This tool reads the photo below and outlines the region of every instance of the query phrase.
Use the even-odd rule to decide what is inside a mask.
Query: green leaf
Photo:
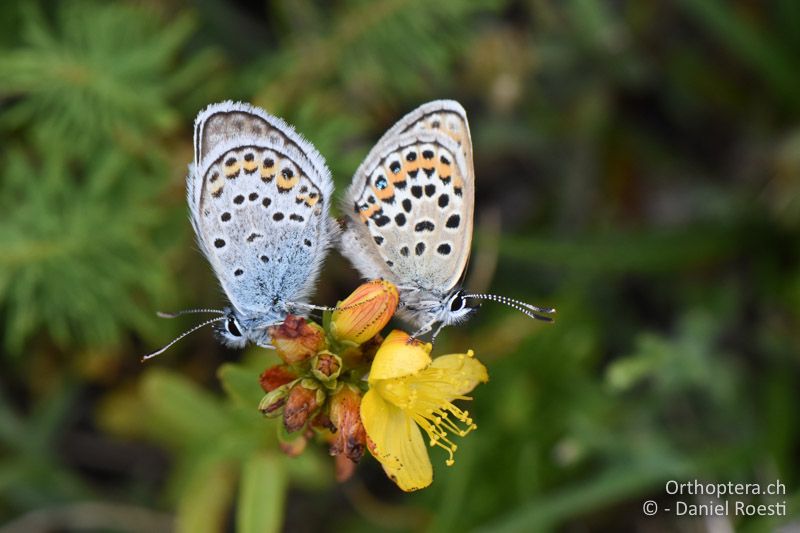
[[[142,391],[155,430],[166,440],[175,443],[182,443],[188,441],[203,441],[224,434],[230,425],[225,411],[212,396],[180,375],[159,369],[153,369],[143,377]]]
[[[3,125],[12,126],[33,122],[38,123],[37,133],[66,138],[83,148],[112,137],[129,148],[176,126],[180,121],[170,102],[205,80],[214,64],[213,58],[197,55],[192,62],[178,59],[195,28],[195,21],[185,16],[167,22],[153,9],[119,3],[79,1],[57,4],[48,18],[32,4],[23,12],[23,44],[5,52],[0,60],[0,96],[15,96],[12,108],[0,121]]]
[[[62,348],[109,345],[118,342],[125,328],[135,328],[141,333],[153,332],[155,325],[152,312],[156,302],[170,291],[164,262],[151,239],[165,213],[152,201],[163,185],[155,180],[158,173],[112,149],[87,152],[85,161],[71,152],[72,147],[60,142],[8,147],[0,160],[6,171],[0,181],[0,212],[4,212],[4,222],[0,228],[0,319],[8,352],[20,353],[33,336],[45,333]]]
[[[236,476],[234,469],[230,462],[224,461],[213,461],[198,466],[194,469],[192,477],[181,492],[177,508],[176,529],[177,533],[211,533],[224,530],[224,525],[234,493]]]
[[[283,513],[287,482],[287,477],[281,460],[273,455],[263,454],[256,454],[245,463],[240,483],[240,496],[237,511],[237,530],[242,533],[266,533],[280,530],[283,522]]]
[[[264,394],[259,384],[258,375],[248,368],[236,364],[228,363],[221,366],[217,373],[223,388],[230,397],[239,405],[243,407],[250,407],[255,410]]]

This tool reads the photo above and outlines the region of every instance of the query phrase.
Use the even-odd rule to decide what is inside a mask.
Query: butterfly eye
[[[238,327],[234,318],[230,317],[232,318],[228,318],[226,326],[229,333],[230,333],[234,336],[238,337],[242,336],[241,332]]]
[[[465,304],[465,300],[459,295],[451,300],[450,309],[452,312],[456,312],[464,308]]]

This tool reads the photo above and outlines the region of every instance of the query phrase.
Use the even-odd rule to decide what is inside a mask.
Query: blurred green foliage
[[[663,489],[666,479],[786,483],[788,517],[730,518],[731,526],[742,531],[768,530],[796,522],[799,495],[800,262],[800,4],[792,0],[681,0],[677,2],[382,0],[240,2],[16,1],[0,5],[0,491],[0,522],[25,530],[333,530],[523,531],[557,529],[687,529],[690,518],[642,516],[642,501],[672,502]],[[461,100],[469,114],[474,142],[478,193],[475,249],[468,284],[559,309],[555,326],[534,323],[503,308],[486,305],[471,323],[444,331],[435,352],[474,350],[490,369],[491,383],[478,388],[469,407],[480,429],[460,441],[454,468],[444,468],[444,455],[432,451],[437,476],[430,490],[402,495],[368,457],[353,480],[338,486],[323,447],[311,447],[295,460],[282,455],[274,424],[257,415],[258,375],[274,358],[260,349],[236,355],[216,345],[207,331],[197,333],[146,366],[137,358],[192,324],[188,321],[158,322],[154,310],[221,303],[215,280],[193,243],[186,216],[183,179],[191,153],[191,125],[198,109],[226,97],[251,101],[295,124],[326,155],[340,191],[370,147],[392,122],[423,101],[446,97]],[[315,300],[330,305],[355,286],[357,276],[332,253]]]

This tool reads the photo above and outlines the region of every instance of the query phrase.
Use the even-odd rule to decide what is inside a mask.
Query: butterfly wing
[[[444,100],[425,104],[405,116],[383,136],[358,169],[345,196],[344,210],[349,220],[341,241],[342,251],[365,277],[382,277],[402,286],[412,286],[438,296],[446,293],[458,284],[466,268],[471,246],[474,199],[474,177],[471,140],[465,111],[457,102]]]
[[[208,106],[196,119],[194,137],[195,158],[187,179],[188,198],[192,223],[201,248],[211,264],[226,294],[235,308],[245,315],[277,314],[286,301],[303,301],[312,290],[333,235],[334,227],[328,213],[333,184],[324,160],[314,147],[282,120],[248,104],[225,102]]]

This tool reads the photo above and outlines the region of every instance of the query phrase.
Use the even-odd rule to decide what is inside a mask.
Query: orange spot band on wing
[[[366,210],[360,210],[359,214],[363,222],[366,223],[369,218],[376,212],[379,210],[379,206],[375,204],[369,204]]]
[[[290,190],[299,183],[300,179],[299,175],[294,175],[288,178],[282,174],[277,177],[277,187],[282,190],[286,191]]]

